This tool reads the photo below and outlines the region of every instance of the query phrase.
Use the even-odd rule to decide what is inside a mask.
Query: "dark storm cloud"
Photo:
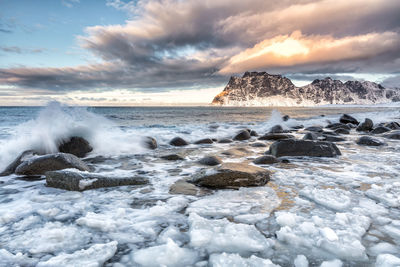
[[[17,68],[0,70],[0,83],[33,88],[44,88],[57,91],[98,88],[102,89],[117,88],[133,88],[143,90],[162,90],[166,88],[195,86],[204,87],[220,84],[227,80],[226,76],[249,70],[264,70],[273,72],[305,74],[357,72],[375,72],[390,73],[400,69],[400,18],[400,1],[396,0],[322,0],[318,1],[304,0],[290,1],[240,0],[209,0],[199,1],[157,0],[124,2],[117,0],[109,0],[106,5],[128,12],[131,18],[122,25],[98,26],[86,28],[86,35],[79,38],[80,45],[105,61],[101,64],[67,68]]]

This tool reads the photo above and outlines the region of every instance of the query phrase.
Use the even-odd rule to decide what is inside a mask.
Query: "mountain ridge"
[[[366,81],[349,81],[343,82],[339,80],[334,80],[329,77],[322,79],[317,79],[307,85],[299,87],[294,85],[290,79],[278,74],[269,74],[266,72],[245,72],[242,77],[232,76],[223,91],[213,98],[212,104],[216,105],[245,106],[305,106],[335,104],[374,104],[400,101],[400,89],[396,88],[386,88],[377,83]]]

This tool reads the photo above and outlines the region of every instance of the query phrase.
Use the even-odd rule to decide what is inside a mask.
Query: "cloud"
[[[205,0],[201,1],[189,0],[140,0],[136,1],[108,0],[107,5],[130,14],[129,19],[122,25],[99,25],[86,28],[84,35],[77,38],[81,47],[93,53],[102,62],[83,66],[56,68],[20,68],[0,69],[0,83],[22,87],[59,91],[78,90],[106,90],[118,88],[124,88],[136,90],[160,91],[186,87],[191,88],[204,88],[220,85],[227,81],[226,75],[245,71],[251,69],[257,69],[273,72],[306,74],[370,72],[391,73],[400,68],[399,37],[400,21],[398,17],[400,10],[400,1],[396,0],[284,0],[280,1],[264,0]]]
[[[63,5],[69,8],[71,8],[75,5],[74,4],[80,3],[80,0],[63,0],[61,1],[62,5]]]
[[[0,46],[0,51],[2,51],[8,53],[26,54],[29,53],[41,53],[45,51],[45,49],[41,48],[34,48],[36,49],[28,48],[23,48],[16,46]]]

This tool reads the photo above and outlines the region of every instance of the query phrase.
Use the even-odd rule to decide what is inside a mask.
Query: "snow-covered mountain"
[[[232,76],[223,91],[215,97],[212,103],[217,105],[264,106],[304,106],[334,104],[371,104],[392,102],[396,102],[400,101],[400,89],[393,89],[385,88],[381,85],[373,82],[365,81],[348,81],[344,83],[339,80],[333,80],[328,77],[322,80],[317,79],[310,84],[300,87],[295,86],[289,79],[280,75],[272,75],[265,72],[247,72],[241,77]]]

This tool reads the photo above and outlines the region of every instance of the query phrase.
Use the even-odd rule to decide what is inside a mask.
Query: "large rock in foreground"
[[[63,170],[64,171],[52,171],[46,172],[46,180],[47,186],[52,187],[74,191],[81,191],[91,189],[129,185],[144,185],[149,183],[148,179],[141,177],[109,177],[102,175],[90,173],[79,172]]]
[[[23,162],[16,168],[15,173],[22,175],[41,175],[48,171],[63,170],[61,169],[74,168],[83,171],[90,171],[90,168],[82,161],[77,157],[71,154],[61,153],[57,153],[51,154],[41,156],[37,156],[33,157],[28,160]]]
[[[91,152],[93,149],[87,140],[81,137],[73,136],[75,137],[71,137],[68,141],[61,143],[58,148],[60,152],[72,154],[78,157],[85,157],[87,153]]]
[[[11,163],[5,168],[3,172],[0,173],[0,176],[6,176],[14,173],[17,167],[25,161],[34,156],[39,154],[38,152],[31,150],[27,150],[22,153]]]
[[[200,173],[193,178],[191,182],[201,186],[217,189],[225,189],[229,188],[237,189],[241,187],[260,186],[265,185],[269,181],[270,177],[270,172],[262,168],[240,163],[226,163],[215,169],[211,170],[207,170]]]
[[[322,157],[334,157],[342,154],[334,143],[323,141],[299,140],[294,140],[288,139],[286,140],[282,140],[274,142],[270,147],[268,153],[276,157],[287,156],[299,156]]]

